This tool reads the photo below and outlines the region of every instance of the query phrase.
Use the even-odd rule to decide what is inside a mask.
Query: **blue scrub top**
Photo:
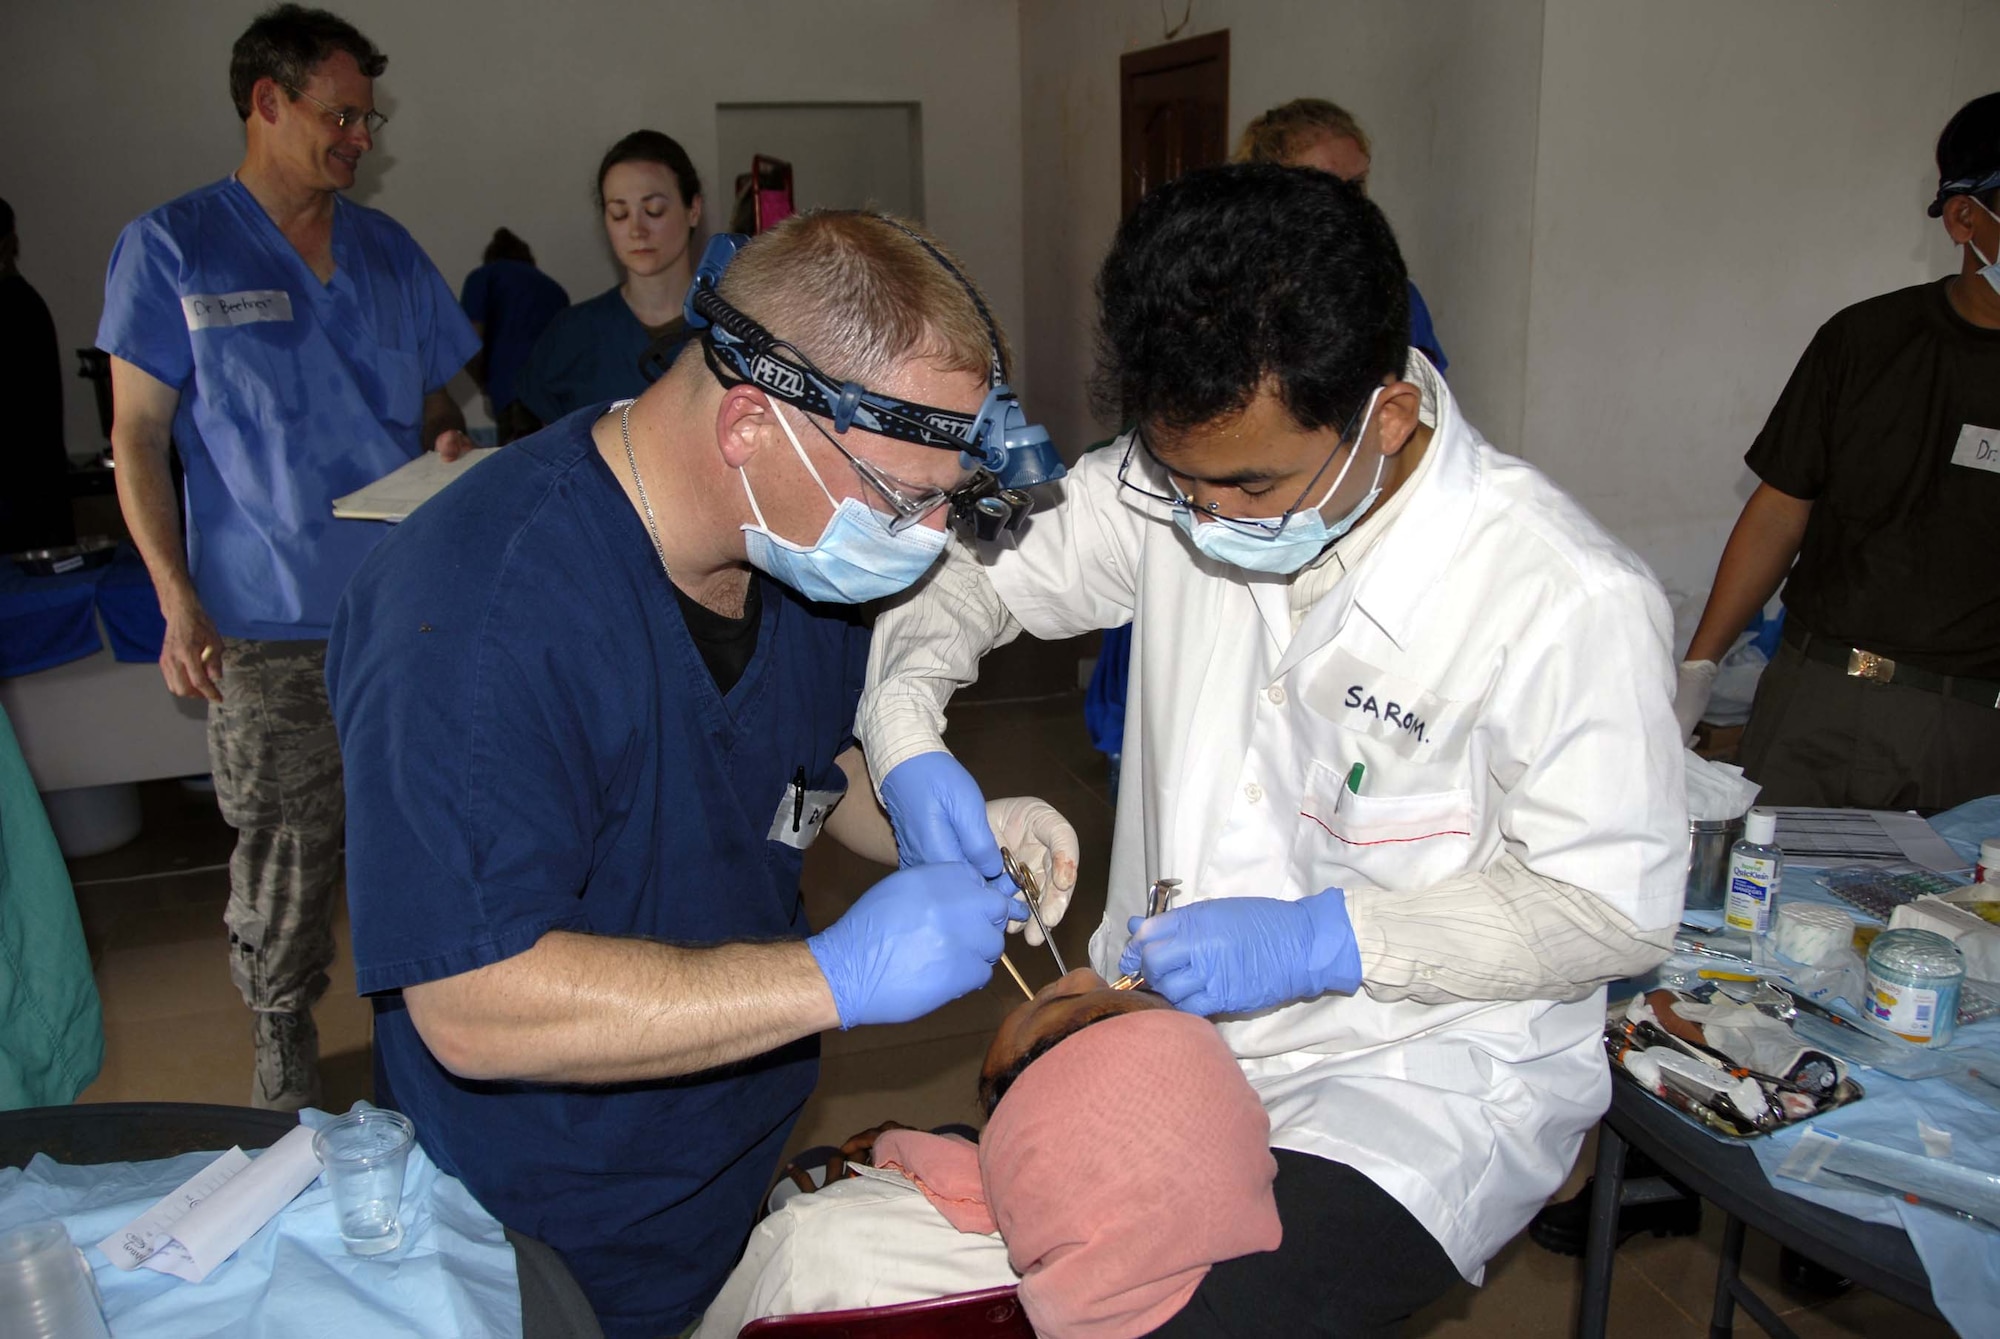
[[[518,400],[546,425],[582,407],[640,395],[650,382],[640,367],[654,339],[626,303],[617,287],[559,313],[540,337],[515,383]]]
[[[837,789],[865,670],[868,633],[852,608],[812,605],[763,576],[761,632],[753,659],[728,695],[718,694],[640,519],[588,435],[604,406],[594,406],[513,444],[426,504],[372,554],[343,599],[327,657],[327,682],[346,764],[348,892],[359,990],[376,995],[376,1059],[394,1105],[412,1116],[425,1149],[504,1223],[560,1249],[613,1337],[673,1333],[704,1310],[733,1266],[817,1069],[817,1037],[708,1076],[598,1088],[459,1081],[437,1064],[413,1028],[398,990],[494,963],[528,949],[551,929],[699,944],[807,934],[799,886],[803,853],[767,837],[801,767],[811,788]]]
[[[460,302],[470,320],[481,325],[485,340],[487,393],[496,414],[516,399],[515,381],[539,337],[557,315],[569,306],[569,297],[561,285],[527,261],[504,259],[483,264],[468,275],[462,287]]]
[[[383,214],[336,197],[332,238],[336,273],[323,285],[245,187],[231,177],[192,192],[127,224],[111,255],[97,345],[181,392],[172,433],[186,467],[188,563],[204,607],[223,634],[240,638],[301,639],[326,637],[341,590],[388,527],[332,518],[332,500],[380,478],[420,454],[423,395],[442,386],[479,348],[478,340],[442,277],[405,229]]]
[[[1448,360],[1437,338],[1430,313],[1426,303],[1413,281],[1407,281],[1410,312],[1410,344],[1421,350],[1441,374],[1447,370]]]

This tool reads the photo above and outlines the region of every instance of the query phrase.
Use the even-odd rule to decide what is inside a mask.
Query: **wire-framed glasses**
[[[952,489],[910,483],[853,454],[819,424],[816,416],[801,410],[801,414],[844,458],[863,482],[884,501],[891,513],[890,533],[901,533],[920,524],[939,508],[955,503],[960,496],[986,491],[987,470],[975,470],[968,480]]]
[[[371,135],[378,133],[390,118],[373,108],[366,111],[347,107],[336,108],[299,88],[287,86],[288,91],[313,103],[332,119],[337,128],[345,130],[358,120]]]
[[[1347,425],[1318,469],[1301,490],[1296,500],[1278,516],[1267,518],[1239,517],[1223,514],[1215,501],[1202,506],[1180,490],[1173,473],[1145,443],[1143,426],[1134,425],[1117,474],[1118,485],[1141,496],[1229,525],[1259,538],[1276,539],[1295,514],[1305,507],[1315,488],[1343,447],[1349,445],[1355,422],[1352,415]],[[1131,479],[1129,475],[1136,454],[1141,448],[1165,476],[1171,493],[1163,493]],[[1359,441],[1352,443],[1352,449],[1358,449]]]

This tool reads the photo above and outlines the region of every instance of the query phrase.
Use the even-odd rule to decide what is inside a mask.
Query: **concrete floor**
[[[71,864],[104,1007],[107,1042],[105,1068],[81,1101],[162,1100],[243,1104],[249,1097],[251,1054],[248,1017],[228,977],[222,921],[231,837],[208,795],[170,782],[145,786],[146,831],[127,848]],[[918,1127],[979,1119],[973,1092],[978,1065],[994,1026],[1020,994],[1002,972],[992,984],[915,1023],[827,1036],[821,1082],[791,1142],[791,1150],[831,1142],[890,1118]],[[1112,821],[1103,760],[1089,746],[1081,721],[1081,695],[1069,694],[1031,702],[963,703],[954,711],[951,744],[991,795],[1038,794],[1062,810],[1078,829],[1085,855],[1080,890],[1057,938],[1070,962],[1082,962],[1086,938],[1101,914]],[[1571,1334],[1580,1262],[1546,1253],[1522,1236],[1490,1263],[1483,1288],[1463,1286],[1422,1313],[1407,1332],[1432,1339]],[[1613,1336],[1694,1339],[1706,1334],[1720,1231],[1720,1218],[1711,1210],[1700,1237],[1676,1240],[1635,1239],[1619,1251],[1611,1326]],[[1787,1294],[1775,1279],[1777,1247],[1753,1232],[1745,1271],[1802,1336],[1894,1335],[1901,1339],[1950,1335],[1950,1328],[1865,1292],[1819,1303]],[[355,995],[343,913],[333,987],[317,1010],[328,1106],[339,1110],[370,1092],[370,1011]],[[883,871],[826,842],[814,847],[806,863],[806,897],[813,924],[828,923]],[[1010,956],[1037,987],[1056,976],[1050,956],[1016,941]],[[1580,1187],[1591,1155],[1588,1145],[1562,1196]],[[1754,1322],[1739,1316],[1737,1334],[1762,1334]]]

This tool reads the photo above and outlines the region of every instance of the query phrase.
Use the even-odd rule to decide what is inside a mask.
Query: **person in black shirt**
[[[71,544],[76,540],[67,490],[68,461],[63,438],[63,402],[60,359],[55,328],[45,302],[17,269],[18,245],[13,209],[0,199],[0,403],[8,416],[8,450],[0,459],[0,554]]]
[[[1707,605],[1683,666],[1676,706],[1684,730],[1699,719],[1720,658],[1783,579],[1787,613],[1781,647],[1759,685],[1739,759],[1767,803],[1937,810],[2000,790],[2000,567],[1992,560],[2000,509],[2000,265],[2000,130],[2000,92],[1967,103],[1949,122],[1938,143],[1939,190],[1928,211],[1965,252],[1961,271],[1952,277],[1866,300],[1835,315],[1815,336],[1745,460],[1760,478],[1723,553]]]

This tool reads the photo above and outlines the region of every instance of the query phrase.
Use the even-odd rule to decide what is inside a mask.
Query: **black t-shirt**
[[[15,274],[0,278],[0,403],[8,417],[4,444],[0,442],[0,553],[73,543],[75,538],[67,486],[68,460],[64,445],[62,370],[56,331],[45,303],[24,277]]]
[[[726,696],[741,678],[754,655],[758,642],[762,602],[760,588],[762,577],[753,575],[747,588],[742,616],[732,618],[708,609],[675,586],[675,593],[688,631],[719,692]]]
[[[1950,308],[1947,279],[1882,295],[1840,311],[1816,333],[1745,461],[1773,489],[1814,503],[1799,556],[1783,591],[1790,615],[1812,632],[1942,674],[2000,679],[2000,399],[2000,332],[1971,325]]]

